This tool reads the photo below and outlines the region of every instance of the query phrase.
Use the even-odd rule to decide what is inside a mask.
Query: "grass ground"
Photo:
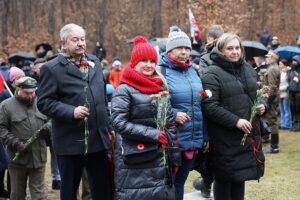
[[[276,154],[266,154],[266,162],[265,175],[261,178],[259,182],[255,181],[250,181],[246,182],[246,200],[300,200],[300,136],[300,132],[280,131],[280,153]],[[191,192],[196,191],[192,186],[192,181],[200,175],[194,171],[190,173],[190,174],[186,183],[185,192]],[[263,147],[269,147],[267,145]]]
[[[254,181],[250,181],[246,182],[246,200],[300,200],[300,132],[280,131],[280,153],[276,154],[266,154],[266,164],[265,175],[260,180],[260,182]],[[51,190],[51,185],[52,183],[50,169],[50,164],[51,163],[47,162],[46,173],[46,182],[48,198],[50,200],[59,200],[59,192]],[[187,193],[196,191],[192,186],[192,181],[200,175],[196,171],[192,171],[189,176],[185,186],[185,192]]]

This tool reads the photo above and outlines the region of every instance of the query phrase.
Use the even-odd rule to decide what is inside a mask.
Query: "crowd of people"
[[[245,180],[259,180],[264,174],[265,161],[264,153],[279,153],[279,129],[300,130],[300,55],[289,58],[280,58],[275,49],[279,47],[279,38],[270,34],[266,27],[259,40],[270,50],[264,57],[255,58],[256,65],[250,64],[239,36],[229,32],[225,33],[221,25],[213,25],[207,31],[205,49],[200,37],[191,38],[177,26],[170,27],[165,52],[160,53],[142,36],[135,37],[129,63],[124,66],[119,57],[115,57],[110,68],[106,59],[106,50],[101,43],[97,42],[93,55],[86,53],[86,32],[81,26],[74,24],[67,24],[60,29],[61,48],[57,54],[48,53],[53,50],[44,43],[36,47],[37,59],[28,67],[24,68],[25,60],[9,65],[1,61],[0,72],[0,196],[14,200],[26,199],[27,181],[31,199],[47,199],[45,187],[45,165],[47,161],[47,146],[50,146],[52,183],[52,189],[59,189],[61,200],[74,200],[79,198],[78,188],[82,180],[82,199],[111,199],[183,200],[185,183],[191,170],[197,170],[203,178],[194,180],[194,186],[206,198],[210,197],[213,189],[214,200],[243,200],[245,193]],[[258,82],[269,87],[269,94],[256,102]],[[270,147],[263,150],[261,144],[270,142]],[[8,170],[6,188],[4,182],[6,167]],[[199,52],[199,57],[191,55],[192,50]],[[300,36],[295,40],[300,49]],[[257,115],[250,120],[254,109]]]

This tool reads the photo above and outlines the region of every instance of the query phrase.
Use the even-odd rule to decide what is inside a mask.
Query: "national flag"
[[[197,24],[194,16],[190,8],[189,11],[189,17],[190,27],[191,37],[195,38],[193,37],[199,38],[201,37],[201,33],[200,29]]]
[[[5,91],[4,79],[1,73],[0,74],[0,91],[1,93],[4,89]]]

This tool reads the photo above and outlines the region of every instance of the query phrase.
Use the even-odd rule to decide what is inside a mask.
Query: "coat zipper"
[[[194,103],[193,99],[194,101],[193,95],[193,91],[192,86],[189,80],[186,75],[186,71],[183,71],[184,76],[188,83],[190,87],[190,92],[191,90],[192,97],[191,102],[192,108],[191,112],[192,110],[192,128],[193,126],[192,131],[192,136],[191,141],[195,140],[194,139]],[[192,142],[193,145],[192,149],[194,149],[194,143]]]

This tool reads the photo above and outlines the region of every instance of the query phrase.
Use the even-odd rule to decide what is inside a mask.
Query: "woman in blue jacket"
[[[174,117],[178,125],[178,131],[179,145],[182,152],[182,165],[176,174],[174,183],[176,190],[178,200],[182,200],[184,192],[184,184],[193,165],[198,150],[206,146],[207,142],[207,135],[204,126],[204,122],[201,107],[201,101],[203,97],[199,93],[199,91],[203,90],[201,81],[195,69],[192,68],[189,58],[191,50],[191,42],[188,36],[177,27],[171,27],[166,46],[166,52],[161,55],[158,65],[158,69],[166,78],[171,97],[171,104]]]

